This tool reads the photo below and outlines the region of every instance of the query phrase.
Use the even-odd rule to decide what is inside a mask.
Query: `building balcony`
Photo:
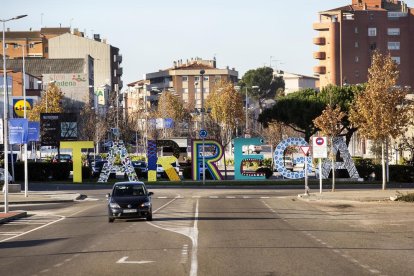
[[[314,59],[325,60],[326,58],[326,53],[324,52],[314,52],[313,55]]]
[[[326,67],[324,66],[315,66],[313,69],[314,73],[319,74],[326,74]]]
[[[320,23],[322,22],[316,22],[318,23],[313,23],[313,29],[317,31],[320,31],[329,30],[330,23],[328,22]]]
[[[325,37],[316,37],[313,39],[313,43],[316,45],[324,45],[326,44],[326,40]]]
[[[115,62],[122,63],[122,55],[115,55]]]
[[[121,76],[123,73],[123,69],[122,68],[118,68],[115,70],[116,76]]]

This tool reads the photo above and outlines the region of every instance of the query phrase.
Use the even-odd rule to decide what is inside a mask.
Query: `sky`
[[[91,38],[95,33],[106,39],[112,45],[119,48],[122,58],[124,88],[129,83],[142,79],[144,74],[171,67],[174,60],[185,60],[197,57],[217,60],[217,67],[224,68],[228,66],[239,71],[239,79],[248,70],[271,65],[273,69],[313,76],[312,68],[318,63],[313,57],[313,53],[318,47],[311,42],[318,34],[312,28],[312,24],[318,20],[318,12],[350,4],[353,0],[298,0],[294,1],[272,0],[211,0],[204,2],[193,0],[73,0],[69,1],[59,0],[15,0],[2,3],[0,19],[6,19],[23,14],[29,15],[19,20],[7,22],[6,27],[13,31],[38,30],[42,27],[68,27],[77,28]],[[408,7],[414,7],[414,0],[407,0]]]

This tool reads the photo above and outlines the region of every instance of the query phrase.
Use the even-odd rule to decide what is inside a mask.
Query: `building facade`
[[[94,60],[89,56],[85,56],[84,58],[72,59],[51,59],[29,58],[25,59],[25,70],[28,74],[41,81],[37,82],[37,85],[42,85],[41,89],[45,90],[50,82],[54,82],[61,90],[64,94],[64,100],[63,104],[65,108],[76,110],[80,108],[87,102],[93,106],[94,98],[94,92],[93,88],[94,81],[93,68]],[[8,68],[15,72],[22,72],[23,65],[23,61],[21,58],[7,59],[7,68]],[[29,88],[32,81],[29,78]]]
[[[399,66],[400,76],[398,85],[414,87],[414,54],[412,50],[414,46],[414,10],[408,7],[403,1],[391,0],[352,0],[352,4],[319,13],[319,22],[313,23],[313,29],[320,33],[314,39],[313,43],[319,46],[319,50],[312,55],[319,61],[319,65],[314,68],[315,75],[319,75],[321,87],[329,84],[339,85],[363,83],[367,81],[368,68],[371,64],[371,57],[374,50],[378,50],[383,53],[390,54],[392,58]]]
[[[229,81],[236,84],[238,80],[238,72],[233,68],[226,67],[225,69],[220,69],[216,67],[216,60],[203,60],[199,58],[194,58],[183,63],[182,60],[176,61],[173,62],[173,67],[155,72],[146,74],[145,79],[150,83],[146,86],[148,91],[158,91],[161,93],[168,90],[173,91],[180,97],[183,99],[184,104],[190,108],[201,108],[201,77],[203,77],[203,85],[204,99],[207,99],[209,93],[213,88],[216,82],[223,80]],[[153,101],[157,99],[153,95],[149,99]],[[204,75],[199,74],[201,70],[204,70]]]
[[[274,73],[275,76],[284,78],[283,79],[285,84],[285,89],[284,91],[285,95],[304,89],[310,88],[314,89],[318,88],[319,80],[319,79],[314,77],[298,74],[286,72],[279,70]]]

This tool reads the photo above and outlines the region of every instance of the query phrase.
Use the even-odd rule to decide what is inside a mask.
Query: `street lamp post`
[[[22,50],[22,72],[23,92],[23,98],[24,106],[23,104],[24,112],[24,119],[27,119],[27,107],[26,102],[27,104],[26,97],[26,85],[25,72],[26,74],[25,67],[25,63],[26,47],[32,45],[40,44],[42,42],[34,42],[36,43],[23,44],[13,43],[8,44],[10,45],[14,45],[21,48]],[[25,193],[25,197],[28,197],[28,163],[27,144],[27,140],[23,145],[23,150],[25,155],[24,164],[24,181]]]
[[[4,101],[3,106],[4,104],[3,121],[4,135],[3,139],[4,147],[4,213],[8,213],[8,181],[9,183],[8,174],[8,95],[6,79],[7,77],[6,66],[5,43],[5,22],[19,19],[24,17],[28,15],[21,15],[8,19],[0,19],[0,22],[2,22],[2,36],[3,40],[2,42],[3,50],[2,55],[3,53],[3,83]]]
[[[201,98],[201,129],[204,130],[205,130],[204,119],[204,111],[205,113],[204,106],[204,90],[203,86],[205,70],[200,70],[200,76],[201,74],[200,80]],[[205,138],[203,135],[203,145],[202,154],[203,172],[203,186],[205,183],[205,174],[206,176],[205,167]]]

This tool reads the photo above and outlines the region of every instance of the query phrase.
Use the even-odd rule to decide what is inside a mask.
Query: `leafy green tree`
[[[264,111],[259,117],[259,121],[263,123],[266,127],[271,121],[277,121],[282,123],[301,133],[305,136],[305,140],[309,141],[310,137],[318,131],[313,122],[314,119],[321,115],[328,104],[334,105],[338,105],[345,114],[341,121],[341,135],[346,137],[346,142],[348,145],[353,134],[358,129],[350,123],[348,114],[355,97],[366,88],[360,85],[353,85],[344,87],[332,86],[328,86],[322,89],[320,92],[313,89],[306,89],[292,93],[284,97],[278,98],[275,105],[271,108]]]
[[[248,89],[248,95],[253,98],[257,100],[261,103],[266,99],[271,99],[275,98],[278,90],[284,90],[285,85],[282,77],[275,77],[273,74],[273,69],[269,67],[260,67],[262,68],[252,69],[247,71],[244,75],[239,83],[243,92],[245,87],[249,88]],[[250,89],[254,86],[258,86],[258,89]]]
[[[382,188],[386,190],[385,161],[385,145],[387,140],[390,137],[394,138],[405,133],[408,125],[412,116],[412,105],[406,100],[407,90],[396,86],[399,73],[396,63],[392,60],[390,55],[383,55],[377,51],[372,55],[372,64],[368,71],[368,82],[365,92],[358,95],[351,110],[350,119],[353,124],[358,127],[359,131],[363,137],[382,143]]]
[[[298,92],[292,93],[284,97],[279,98],[276,103],[272,108],[264,110],[259,116],[259,122],[263,123],[266,128],[272,120],[273,121],[281,122],[298,132],[303,134],[305,136],[305,140],[308,141],[313,134],[316,133],[317,129],[314,125],[312,120],[320,115],[326,104],[318,97],[318,92],[312,89],[307,89]]]
[[[63,111],[62,106],[63,93],[59,87],[54,83],[50,83],[47,88],[44,95],[41,98],[39,102],[35,104],[31,112],[29,112],[28,117],[30,121],[40,121],[40,113],[60,113]]]

